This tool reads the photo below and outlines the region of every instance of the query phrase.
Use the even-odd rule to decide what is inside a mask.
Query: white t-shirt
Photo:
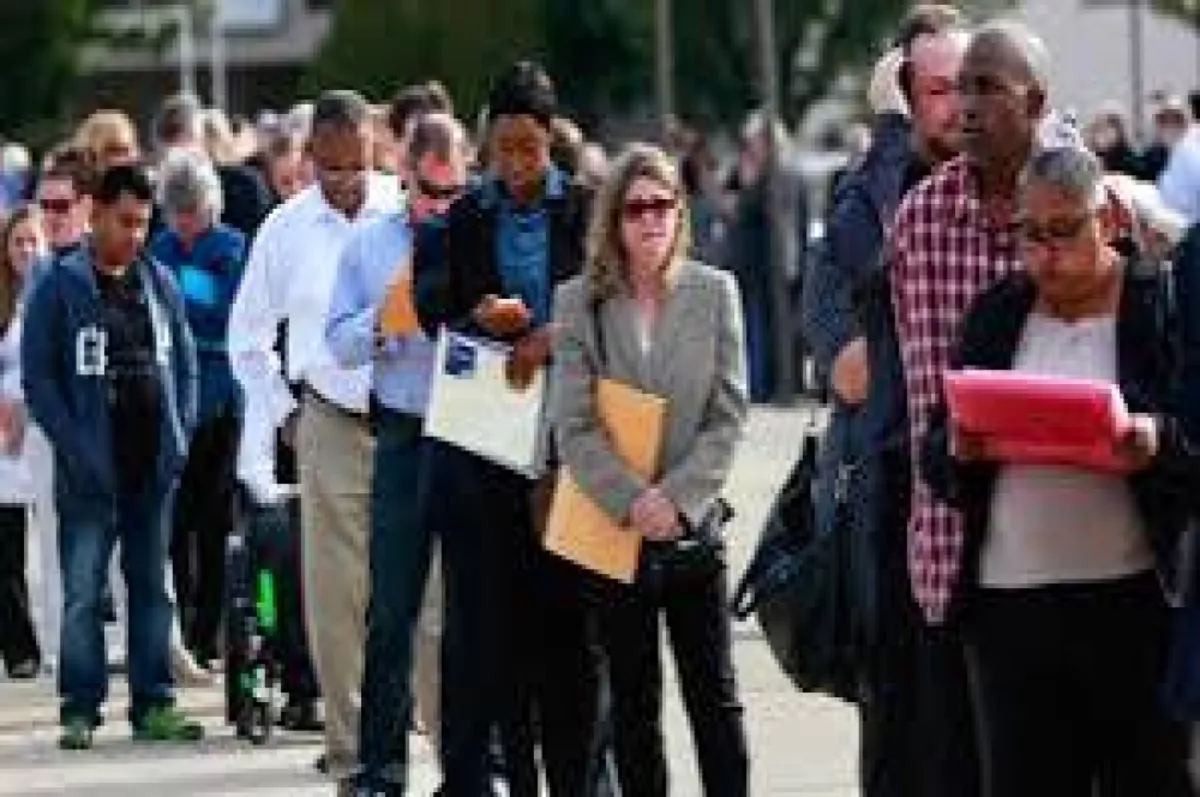
[[[1059,583],[1109,580],[1142,572],[1153,566],[1153,557],[1132,492],[1125,477],[1069,467],[1020,465],[1002,466],[992,499],[988,533],[982,549],[980,581],[985,587],[1020,588]],[[1117,377],[1116,319],[1111,316],[1066,322],[1033,312],[1027,322],[1014,360],[1014,370],[1037,374],[1115,382]]]

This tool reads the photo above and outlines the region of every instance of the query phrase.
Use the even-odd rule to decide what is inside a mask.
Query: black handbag
[[[780,492],[764,526],[756,550],[734,593],[732,612],[741,621],[755,614],[777,663],[801,691],[822,693],[856,703],[866,645],[859,582],[865,563],[849,522],[848,500],[859,465],[839,462],[835,480],[831,523],[819,524],[814,501],[818,476],[818,435],[812,430],[805,435],[800,456]]]

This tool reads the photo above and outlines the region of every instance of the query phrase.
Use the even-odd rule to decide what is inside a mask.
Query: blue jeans
[[[408,736],[412,713],[413,636],[422,604],[431,556],[431,534],[422,517],[421,478],[424,445],[421,436],[422,419],[386,410],[377,410],[375,423],[376,443],[372,497],[370,551],[370,600],[368,609],[365,666],[362,693],[360,756],[364,778],[374,785],[405,785],[408,757]]]
[[[149,485],[142,494],[118,496],[110,514],[60,504],[59,547],[64,601],[58,684],[62,700],[61,719],[81,718],[98,725],[101,708],[107,696],[108,683],[103,624],[102,596],[114,547],[120,540],[121,567],[128,590],[128,667],[131,696],[130,720],[136,725],[148,709],[173,703],[173,685],[169,662],[169,641],[172,612],[166,581],[172,490]]]

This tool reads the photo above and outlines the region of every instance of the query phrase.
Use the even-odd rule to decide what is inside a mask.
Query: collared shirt
[[[296,405],[288,384],[303,382],[331,402],[349,410],[366,411],[370,368],[344,368],[336,362],[325,341],[325,324],[342,251],[356,230],[401,206],[395,178],[372,173],[369,177],[364,206],[352,220],[327,204],[318,184],[309,187],[273,211],[262,225],[251,249],[243,280],[231,310],[228,335],[230,364],[245,396],[246,425],[263,424],[272,429],[290,414]],[[264,481],[273,481],[273,465],[259,453],[239,453],[239,474],[249,481],[248,467]],[[274,349],[280,323],[288,325],[285,344],[286,376],[281,372],[280,359]],[[271,435],[248,430],[243,437],[243,448],[249,439],[264,441]]]
[[[1165,169],[1158,179],[1158,187],[1163,200],[1167,206],[1183,215],[1189,225],[1200,221],[1200,129],[1193,128],[1172,149]]]
[[[507,294],[521,298],[533,314],[535,326],[540,326],[550,321],[551,286],[549,258],[550,246],[550,231],[549,214],[542,202],[528,208],[515,205],[498,180],[493,180],[484,187],[484,204],[494,203],[498,205],[497,224],[497,259],[501,280]],[[567,181],[564,173],[554,167],[546,175],[544,197],[549,198],[560,198],[565,195]]]
[[[898,212],[891,239],[893,267],[891,286],[899,343],[904,365],[914,471],[932,412],[942,398],[942,374],[949,365],[961,322],[974,298],[1005,275],[1020,268],[1013,225],[991,225],[980,201],[978,184],[964,156],[947,163],[909,193]],[[909,526],[910,573],[916,598],[929,622],[943,622],[959,575],[963,541],[962,519],[956,511],[938,502],[920,478],[914,480],[913,506]]]
[[[394,212],[358,230],[343,250],[326,326],[326,341],[335,358],[345,367],[354,368],[370,364],[372,392],[386,408],[422,417],[427,403],[434,356],[434,344],[419,332],[413,337],[388,338],[378,344],[376,333],[379,313],[389,290],[405,273],[412,273],[413,231],[405,212]]]

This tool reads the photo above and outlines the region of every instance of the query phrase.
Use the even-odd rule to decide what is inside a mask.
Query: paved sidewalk
[[[134,745],[123,718],[127,697],[122,683],[115,679],[108,723],[98,734],[96,750],[82,754],[62,754],[56,748],[56,706],[51,681],[30,684],[0,683],[0,795],[85,795],[89,797],[183,797],[187,795],[220,795],[256,797],[299,797],[332,794],[332,788],[312,771],[312,762],[320,750],[317,737],[279,733],[265,749],[236,742],[224,725],[221,688],[183,691],[180,701],[208,725],[209,739],[197,747]],[[847,797],[856,793],[854,775],[857,735],[853,711],[834,701],[798,695],[778,671],[756,627],[751,624],[736,628],[735,645],[751,740],[754,794]],[[800,411],[758,410],[755,414],[728,494],[738,510],[733,551],[734,573],[740,573],[770,500],[797,450],[804,417]],[[700,794],[690,750],[690,736],[678,697],[672,684],[667,709],[667,732],[673,765],[673,795],[688,797]],[[413,796],[431,795],[437,780],[434,758],[422,740],[414,740]]]

